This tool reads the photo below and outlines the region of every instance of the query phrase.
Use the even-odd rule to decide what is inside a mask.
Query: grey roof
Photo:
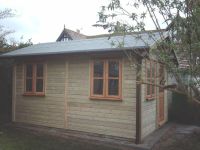
[[[133,35],[119,36],[114,36],[109,39],[107,38],[109,37],[104,37],[88,39],[75,40],[62,42],[45,43],[37,44],[31,46],[6,53],[1,55],[0,57],[8,57],[38,55],[59,54],[78,53],[82,52],[85,53],[89,52],[108,51],[119,51],[125,49],[133,49],[148,48],[155,44],[159,39],[160,41],[160,33],[156,32],[152,34],[144,33],[139,34],[140,38],[138,38],[138,34]],[[124,43],[123,48],[118,46],[122,41]],[[114,45],[112,44],[110,43],[114,43]]]

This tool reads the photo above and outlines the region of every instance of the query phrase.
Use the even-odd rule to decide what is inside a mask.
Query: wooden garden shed
[[[104,135],[131,139],[139,144],[144,138],[166,122],[168,117],[167,92],[152,85],[142,84],[138,81],[142,78],[151,82],[159,82],[164,79],[167,80],[167,75],[163,66],[154,59],[144,59],[138,56],[138,52],[149,52],[149,49],[154,45],[156,41],[160,40],[158,31],[153,33],[153,39],[147,32],[139,33],[143,40],[133,35],[119,36],[114,36],[110,38],[106,36],[60,42],[44,43],[34,45],[3,54],[0,58],[9,58],[14,60],[13,72],[12,111],[12,118],[13,122],[17,122],[45,126],[92,133],[99,135]],[[123,42],[123,46],[116,46]],[[140,76],[137,75],[141,72]]]

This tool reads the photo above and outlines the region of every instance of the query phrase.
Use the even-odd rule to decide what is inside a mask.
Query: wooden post
[[[12,121],[15,122],[16,120],[15,116],[16,118],[15,114],[16,102],[16,65],[15,63],[13,67],[12,82]]]
[[[65,106],[64,111],[64,128],[68,128],[68,124],[67,126],[68,122],[67,119],[68,121],[67,116],[67,109],[68,105],[67,104],[68,94],[67,89],[68,91],[68,63],[66,60],[65,65],[65,89],[64,104],[64,108]]]
[[[136,85],[136,139],[135,143],[138,144],[142,143],[141,142],[141,129],[142,131],[141,126],[141,85],[142,84],[138,83]],[[141,74],[139,77],[138,73],[141,71],[142,59],[140,58],[138,58],[137,74],[136,81],[139,81],[140,79]]]

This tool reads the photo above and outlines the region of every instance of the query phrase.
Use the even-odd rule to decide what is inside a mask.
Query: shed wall
[[[64,126],[64,103],[65,83],[63,82],[65,78],[65,66],[63,62],[61,61],[54,61],[52,62],[48,62],[47,65],[46,90],[46,94],[44,97],[34,96],[23,96],[24,90],[24,68],[22,63],[16,65],[16,86],[15,107],[15,121],[19,122],[23,122],[27,123],[47,126],[52,127],[63,128]]]
[[[158,128],[159,127],[158,122],[158,115],[159,99],[159,89],[157,86],[156,91],[156,95],[155,99],[151,100],[146,100],[146,84],[142,84],[141,87],[141,101],[142,99],[141,107],[142,107],[141,111],[142,113],[141,117],[142,139],[143,139],[148,135]],[[168,105],[167,100],[168,102],[167,95],[167,91],[164,91],[164,117],[165,119],[163,123],[164,123],[167,121],[168,117]],[[146,73],[145,75],[145,60],[143,60],[142,63],[142,78],[145,82]],[[156,83],[159,84],[159,78],[158,74],[160,65],[157,62],[157,68]],[[165,70],[165,79],[167,83],[167,74]]]
[[[122,101],[100,100],[89,100],[90,90],[90,60],[89,56],[75,56],[61,60],[55,59],[51,60],[47,60],[46,88],[45,97],[23,96],[24,90],[24,76],[23,63],[18,63],[16,66],[16,87],[15,110],[15,118],[14,116],[16,122],[21,122],[47,126],[51,127],[62,128],[87,132],[116,136],[135,139],[136,127],[136,71],[130,67],[129,61],[123,57],[122,62]]]

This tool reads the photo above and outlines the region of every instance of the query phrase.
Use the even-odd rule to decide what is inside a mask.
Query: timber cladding
[[[146,96],[147,94],[147,88],[146,90],[147,85],[146,84],[142,84],[141,87],[141,101],[142,99],[141,106],[141,119],[142,139],[143,139],[148,135],[154,131],[161,126],[159,123],[159,88],[157,87],[155,88],[155,92],[156,94],[154,98],[150,100],[147,100]],[[167,120],[168,109],[167,108],[167,91],[164,91],[164,120],[162,124],[166,122]],[[163,65],[161,65],[158,63],[157,62],[156,73],[155,71],[156,76],[155,80],[155,84],[159,85],[160,84],[159,75],[159,71],[160,67],[163,67]],[[145,60],[143,60],[142,63],[142,72],[141,74],[143,79],[145,80],[146,76]],[[167,73],[165,69],[165,80],[167,80]]]
[[[15,122],[21,122],[47,126],[51,127],[62,128],[108,135],[129,138],[135,139],[136,133],[136,70],[130,67],[130,63],[126,58],[121,58],[122,62],[122,101],[100,100],[90,100],[90,56],[74,56],[66,59],[51,59],[46,61],[46,67],[45,96],[23,96],[24,90],[24,67],[23,63],[16,64],[16,75],[15,110]]]
[[[23,122],[54,127],[63,128],[64,126],[64,103],[65,83],[63,82],[65,78],[65,64],[62,63],[64,62],[55,61],[57,62],[48,62],[47,65],[47,70],[46,75],[47,73],[46,84],[46,93],[45,97],[31,96],[23,96],[24,90],[24,64],[17,64],[16,67],[16,95],[15,118],[17,122]]]

